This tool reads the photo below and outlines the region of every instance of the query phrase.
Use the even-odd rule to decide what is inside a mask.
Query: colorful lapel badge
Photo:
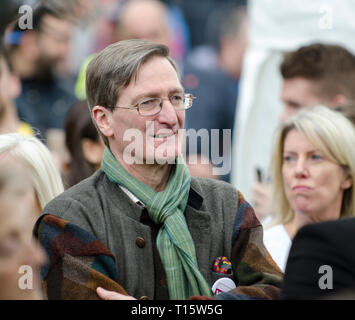
[[[224,274],[232,274],[232,265],[228,258],[224,256],[216,258],[213,264],[212,270],[217,273]]]

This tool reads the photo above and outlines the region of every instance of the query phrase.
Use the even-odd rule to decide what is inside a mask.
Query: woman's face
[[[26,176],[27,180],[31,180],[29,176],[30,170],[23,160],[6,152],[0,155],[0,168],[6,167],[8,170],[13,171],[18,173],[21,172]],[[36,193],[35,189],[32,185],[32,188],[29,188],[26,194],[26,200],[30,211],[36,213],[35,220],[39,217],[42,211],[41,205]]]
[[[11,194],[1,194],[0,214],[0,299],[38,299],[42,298],[40,282],[39,269],[46,261],[46,256],[43,249],[36,243],[32,236],[32,231],[36,215],[31,208],[31,197],[24,195],[20,199]]]
[[[303,213],[308,215],[311,220],[316,221],[335,219],[339,218],[344,190],[348,188],[352,185],[352,181],[350,177],[346,175],[343,169],[337,164],[327,159],[323,153],[313,145],[305,135],[295,129],[291,129],[287,134],[284,141],[284,146],[282,171],[284,190],[291,207],[295,213]]]

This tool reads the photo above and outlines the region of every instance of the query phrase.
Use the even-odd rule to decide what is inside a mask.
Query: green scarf
[[[163,191],[157,192],[141,182],[128,173],[120,164],[113,155],[108,147],[106,147],[103,156],[101,167],[111,181],[123,186],[135,195],[139,200],[143,202],[147,209],[150,217],[156,224],[163,224],[159,231],[156,241],[158,249],[166,275],[169,294],[170,299],[186,299],[191,296],[196,295],[211,296],[212,292],[211,288],[200,272],[198,266],[194,244],[185,219],[184,212],[187,203],[190,187],[190,183],[191,177],[187,166],[181,156],[177,158],[177,163],[170,176],[167,185]]]

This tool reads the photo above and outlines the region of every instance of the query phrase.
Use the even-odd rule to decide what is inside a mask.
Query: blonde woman
[[[36,241],[32,237],[32,219],[34,212],[32,197],[33,192],[30,180],[25,169],[1,166],[0,171],[0,284],[0,300],[32,300],[43,299],[40,280],[40,267],[44,265],[47,259],[44,251]]]
[[[58,169],[55,164],[51,154],[47,147],[37,138],[29,136],[24,136],[18,133],[0,134],[0,165],[3,166],[5,165],[10,166],[16,170],[16,168],[25,168],[30,177],[34,192],[34,198],[37,216],[38,217],[47,203],[62,192],[64,189],[62,180]]]
[[[272,162],[273,186],[273,209],[274,215],[264,234],[264,244],[280,268],[284,271],[292,239],[301,226],[311,223],[338,219],[342,217],[355,215],[355,191],[353,184],[355,177],[355,130],[353,124],[342,114],[325,107],[319,106],[309,110],[303,110],[281,125],[277,133]]]

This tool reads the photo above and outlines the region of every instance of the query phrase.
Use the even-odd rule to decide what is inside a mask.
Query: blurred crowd
[[[184,128],[194,130],[201,136],[218,129],[218,139],[208,139],[207,149],[201,138],[193,151],[191,140],[186,141],[186,159],[191,175],[224,181],[243,193],[264,229],[264,246],[285,276],[283,298],[324,298],[327,292],[318,288],[318,281],[309,280],[306,273],[295,272],[294,263],[300,271],[308,265],[332,265],[339,274],[339,293],[355,291],[349,272],[354,277],[355,253],[346,247],[331,261],[329,252],[318,258],[311,254],[312,248],[323,249],[314,237],[298,246],[303,239],[301,230],[307,225],[355,218],[355,48],[354,31],[355,5],[348,0],[339,5],[332,1],[326,7],[321,2],[289,1],[229,0],[118,0],[24,1],[5,1],[0,14],[1,43],[0,56],[0,265],[0,299],[42,299],[41,280],[34,279],[35,290],[18,289],[19,266],[31,264],[39,278],[39,268],[47,263],[45,252],[32,237],[32,230],[45,205],[64,191],[84,180],[100,169],[105,144],[94,123],[86,99],[86,70],[95,55],[110,44],[127,39],[144,39],[167,45],[172,56],[179,66],[181,82],[186,91],[196,97],[193,106],[186,113]],[[338,237],[345,237],[347,243],[353,242],[352,230],[341,232]],[[336,247],[337,239],[330,244]],[[194,164],[189,159],[198,159]]]

